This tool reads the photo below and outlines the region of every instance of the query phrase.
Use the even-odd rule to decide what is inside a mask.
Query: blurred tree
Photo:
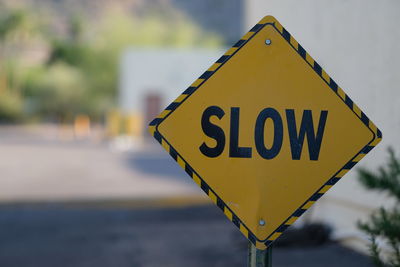
[[[105,112],[113,108],[117,92],[119,64],[120,58],[126,48],[133,46],[169,46],[188,47],[192,46],[209,47],[215,47],[221,44],[223,40],[203,32],[189,20],[179,16],[178,13],[173,13],[177,16],[167,16],[163,13],[152,14],[139,18],[134,17],[123,10],[110,10],[100,21],[85,21],[76,16],[72,16],[69,22],[69,28],[68,35],[51,40],[51,50],[48,65],[49,70],[59,63],[65,64],[81,73],[82,83],[85,87],[80,86],[82,100],[75,102],[85,106],[79,108],[75,105],[76,111],[66,110],[60,111],[67,107],[63,105],[54,105],[54,113],[66,115],[84,110],[93,120],[99,120]],[[37,102],[46,99],[37,94]],[[61,82],[52,84],[56,86],[62,86]],[[64,97],[56,94],[53,98]],[[60,94],[62,90],[53,89]],[[46,111],[51,113],[51,108]]]
[[[23,105],[21,97],[18,96],[20,95],[15,94],[2,92],[1,94],[0,92],[0,123],[4,123],[15,122],[19,121],[22,119],[22,115]]]
[[[377,173],[364,169],[359,170],[359,179],[364,186],[369,189],[383,192],[395,200],[395,206],[391,209],[382,207],[375,214],[371,215],[369,222],[359,222],[358,224],[359,228],[368,234],[371,240],[370,247],[371,254],[374,264],[381,267],[387,266],[400,267],[400,159],[396,158],[394,151],[389,148],[389,160],[386,166],[380,167]],[[388,244],[390,248],[387,259],[383,260],[381,248],[378,244],[378,240],[380,240],[386,244]]]
[[[20,120],[22,117],[23,105],[19,94],[15,89],[15,78],[14,80],[15,68],[13,55],[10,50],[12,47],[9,40],[23,29],[24,23],[26,17],[24,12],[20,10],[15,10],[9,11],[1,8],[0,15],[0,122],[12,122]]]
[[[21,10],[12,10],[12,11],[5,13],[6,12],[1,12],[0,19],[0,39],[3,41],[11,34],[15,32],[20,28],[24,21],[26,17],[24,12]]]
[[[88,113],[88,108],[89,104],[84,102],[87,98],[85,96],[85,80],[80,71],[63,63],[57,63],[48,68],[41,68],[31,71],[30,75],[25,85],[26,95],[29,100],[27,104],[30,110],[33,110],[35,115],[48,120],[60,122],[72,121],[77,114],[84,113]]]
[[[71,121],[76,114],[84,113],[90,116],[92,120],[100,120],[107,111],[113,108],[117,93],[119,64],[120,58],[126,48],[132,46],[142,46],[215,47],[222,44],[222,39],[203,31],[189,20],[171,7],[139,15],[133,15],[126,10],[118,9],[109,9],[98,18],[88,16],[66,15],[66,22],[58,16],[41,16],[39,12],[31,12],[7,8],[0,4],[0,121],[17,121],[24,116],[54,121]],[[36,35],[40,36],[39,50],[44,50],[49,56],[41,61],[36,61],[28,66],[26,64],[32,56],[23,52],[39,46],[34,41]],[[36,7],[31,7],[36,11]]]

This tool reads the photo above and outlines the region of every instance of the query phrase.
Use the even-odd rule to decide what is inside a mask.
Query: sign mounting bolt
[[[262,219],[261,220],[260,218],[259,223],[260,226],[264,226],[266,222]]]
[[[271,45],[271,43],[272,43],[270,39],[266,39],[265,42],[266,45]]]

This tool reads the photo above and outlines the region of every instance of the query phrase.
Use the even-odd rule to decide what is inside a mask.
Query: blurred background
[[[247,241],[236,228],[147,133],[146,125],[246,32],[265,15],[274,15],[339,84],[383,132],[383,142],[369,154],[358,166],[373,170],[387,162],[387,147],[399,148],[395,138],[400,131],[399,115],[400,54],[397,47],[400,40],[399,23],[400,2],[393,0],[376,1],[370,0],[303,1],[287,0],[102,0],[0,0],[0,266],[246,266]],[[391,207],[397,202],[385,194],[367,191],[359,181],[357,170],[352,170],[292,227],[274,249],[273,266],[373,266],[368,257],[369,236],[357,226],[357,222],[365,220],[379,207]],[[384,252],[388,247],[383,241],[379,243]]]

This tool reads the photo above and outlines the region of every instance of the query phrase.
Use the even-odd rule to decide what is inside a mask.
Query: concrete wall
[[[265,15],[274,15],[282,24],[322,66],[383,132],[383,141],[356,166],[375,168],[385,162],[387,155],[386,150],[389,145],[400,151],[398,136],[400,132],[400,53],[398,48],[400,40],[400,15],[400,1],[394,0],[375,1],[371,0],[301,0],[248,0],[246,8],[246,23],[248,29]],[[357,181],[356,172],[354,168],[332,189],[308,212],[308,216],[315,220],[323,220],[331,224],[336,228],[335,235],[339,237],[353,237],[358,240],[365,238],[356,228],[355,224],[358,219],[366,218],[370,212],[380,205],[390,205],[391,201],[382,196],[364,190]]]

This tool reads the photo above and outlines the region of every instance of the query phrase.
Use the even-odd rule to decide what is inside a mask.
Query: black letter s
[[[217,143],[213,149],[209,147],[203,142],[199,148],[202,153],[206,156],[212,158],[217,157],[223,152],[225,145],[225,135],[223,129],[216,125],[210,122],[210,116],[216,116],[220,119],[225,115],[224,111],[220,107],[216,106],[210,106],[204,111],[201,119],[201,123],[203,131],[208,137],[215,139]]]

